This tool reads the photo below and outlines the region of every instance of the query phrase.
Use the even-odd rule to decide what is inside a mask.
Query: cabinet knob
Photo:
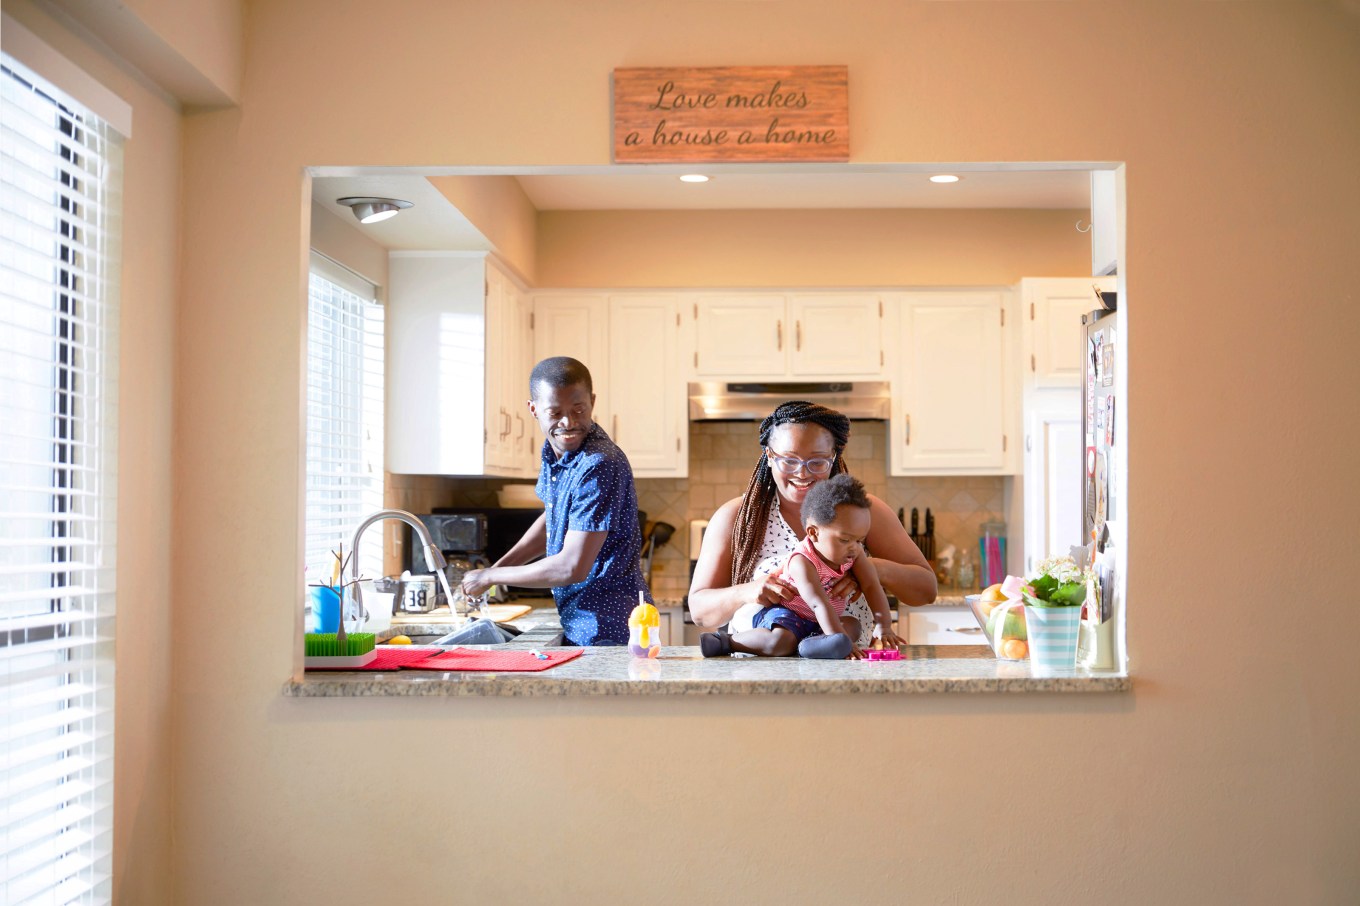
[[[619,430],[619,417],[616,413],[612,418],[612,430],[611,432],[613,441],[617,446],[620,437]]]
[[[795,351],[801,351],[801,321],[796,319],[795,326]]]
[[[904,433],[905,445],[910,445],[911,439],[911,418],[909,414],[904,414],[903,418],[904,424]]]
[[[777,332],[777,350],[782,352],[782,320],[777,320],[776,324]]]

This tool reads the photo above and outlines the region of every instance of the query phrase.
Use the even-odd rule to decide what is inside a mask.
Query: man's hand
[[[461,588],[468,597],[478,597],[495,583],[485,578],[490,569],[474,569],[465,573],[462,579]]]

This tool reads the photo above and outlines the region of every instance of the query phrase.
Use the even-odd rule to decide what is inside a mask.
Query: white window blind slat
[[[0,675],[0,903],[109,902],[113,756],[113,633],[115,626],[117,367],[117,281],[121,140],[102,122],[6,54],[0,80],[0,341]]]

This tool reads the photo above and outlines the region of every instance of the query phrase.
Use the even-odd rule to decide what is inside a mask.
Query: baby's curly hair
[[[847,473],[840,473],[817,483],[808,491],[801,508],[801,516],[804,527],[811,524],[824,525],[834,522],[837,506],[848,505],[868,509],[870,505],[863,483]]]

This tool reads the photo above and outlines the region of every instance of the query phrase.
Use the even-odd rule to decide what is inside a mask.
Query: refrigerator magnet
[[[1114,435],[1114,413],[1115,399],[1112,395],[1105,398],[1103,407],[1104,411],[1103,422],[1104,420],[1104,445],[1107,449],[1113,445]]]
[[[1113,343],[1104,343],[1101,349],[1102,362],[1100,370],[1102,386],[1112,386],[1114,381],[1114,348]]]

